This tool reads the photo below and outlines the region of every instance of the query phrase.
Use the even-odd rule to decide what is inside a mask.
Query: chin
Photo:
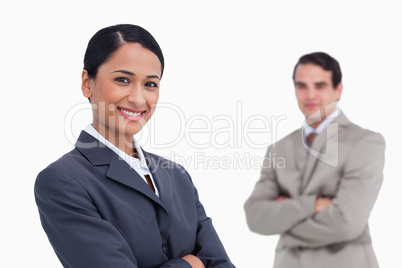
[[[120,132],[123,133],[127,136],[134,135],[141,131],[142,129],[142,127],[126,127],[125,129]]]
[[[124,133],[127,135],[133,135],[141,131],[144,126],[144,125],[148,122],[143,120],[139,121],[133,121],[121,120],[117,126],[116,127],[121,134]]]
[[[319,109],[318,109],[314,111],[307,111],[304,113],[306,118],[307,123],[311,124],[313,123],[322,121],[322,117],[321,113]]]
[[[136,126],[126,126],[124,130],[121,132],[123,132],[127,135],[134,135],[138,133],[142,130],[142,126],[140,125]]]

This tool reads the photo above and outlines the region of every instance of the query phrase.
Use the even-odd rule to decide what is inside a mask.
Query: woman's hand
[[[205,268],[205,267],[201,260],[197,257],[191,254],[189,254],[183,257],[182,258],[190,264],[192,268]]]

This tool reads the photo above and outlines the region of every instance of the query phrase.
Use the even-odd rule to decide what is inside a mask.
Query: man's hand
[[[317,213],[325,209],[331,204],[332,200],[333,199],[325,198],[317,198],[315,204],[315,212]]]
[[[288,197],[290,196],[280,196],[276,198],[276,201],[283,201],[290,198]]]
[[[205,267],[201,260],[197,257],[191,254],[189,254],[183,257],[182,258],[190,264],[192,268],[205,268]]]

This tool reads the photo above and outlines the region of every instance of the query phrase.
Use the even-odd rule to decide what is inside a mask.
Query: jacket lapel
[[[134,189],[140,192],[157,203],[163,207],[161,201],[155,194],[149,186],[139,174],[127,164],[124,160],[120,159],[117,154],[113,153],[108,171],[107,170],[106,176],[118,182]]]
[[[306,144],[305,143],[304,138],[304,134],[302,129],[299,129],[293,140],[295,151],[295,158],[296,166],[299,172],[302,173],[305,168],[308,153],[308,149]]]
[[[109,167],[106,173],[106,177],[131,188],[141,193],[160,205],[164,207],[161,201],[136,171],[131,168],[126,162],[110,149],[93,137],[84,131],[82,131],[76,143],[76,148],[95,166],[101,166],[108,165]]]
[[[173,198],[172,179],[169,174],[166,169],[173,167],[164,167],[164,163],[166,165],[175,163],[164,160],[160,157],[149,153],[143,150],[144,155],[149,169],[155,182],[156,186],[160,189],[159,194],[159,198],[167,209],[169,212]]]
[[[302,178],[302,189],[301,187],[302,193],[304,190],[311,178],[311,176],[319,160],[321,155],[325,154],[324,151],[325,144],[327,139],[327,133],[326,128],[323,132],[316,136],[313,145],[309,150],[306,157],[307,159],[305,167]]]
[[[339,143],[338,134],[341,129],[346,127],[350,122],[342,112],[335,120],[327,125],[323,132],[316,136],[314,143],[308,154],[307,159],[306,165],[303,173],[302,180],[302,184],[301,193],[305,190],[319,161],[323,162],[330,167],[336,167],[339,163]]]
[[[173,192],[172,179],[166,169],[173,168],[172,166],[164,166],[174,164],[173,162],[167,161],[160,157],[146,152],[142,150],[147,163],[147,165],[151,173],[157,188],[159,189],[159,198],[162,203],[165,210],[157,210],[157,219],[161,236],[163,239],[167,240],[169,232],[169,222],[168,215],[172,208]]]

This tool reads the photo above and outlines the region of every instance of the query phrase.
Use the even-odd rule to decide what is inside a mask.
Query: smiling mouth
[[[119,108],[119,112],[120,110],[121,112],[130,116],[138,116],[142,114],[144,112],[133,112],[121,109],[122,108]]]
[[[130,121],[137,121],[141,120],[141,119],[146,112],[146,111],[131,110],[127,110],[119,107],[117,108],[121,115],[125,118]]]

